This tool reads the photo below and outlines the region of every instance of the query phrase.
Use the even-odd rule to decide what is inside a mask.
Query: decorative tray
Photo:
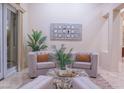
[[[75,71],[71,70],[59,70],[55,72],[57,73],[56,74],[61,77],[73,77],[79,74]]]

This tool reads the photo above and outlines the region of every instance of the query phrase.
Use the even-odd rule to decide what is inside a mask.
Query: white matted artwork
[[[53,40],[70,40],[81,41],[82,39],[82,24],[75,24],[61,23],[51,23],[50,26],[50,39]]]

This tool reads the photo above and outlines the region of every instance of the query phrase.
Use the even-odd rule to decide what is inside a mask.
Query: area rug
[[[107,82],[99,73],[97,77],[98,78],[90,78],[92,82],[93,82],[97,85],[102,89],[113,89],[111,85],[110,86],[109,82]],[[22,85],[17,88],[19,88],[24,85],[33,80],[34,79],[30,79],[27,74],[26,72],[24,75],[24,80],[25,80]]]
[[[3,89],[8,89],[6,88],[11,89],[16,89],[21,88],[21,87],[29,82],[30,82],[34,79],[30,79],[28,74],[27,70],[24,70],[24,71],[16,73],[16,74],[8,78],[1,81],[0,82],[0,88]],[[112,86],[108,83],[110,82],[107,82],[100,74],[96,77],[98,78],[90,78],[93,82],[101,88],[104,89],[112,89]]]
[[[110,82],[107,82],[99,73],[97,77],[98,78],[89,78],[97,85],[101,87],[99,88],[106,89],[113,89],[113,87],[108,83]]]

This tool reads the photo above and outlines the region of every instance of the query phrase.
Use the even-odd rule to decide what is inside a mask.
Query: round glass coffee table
[[[54,77],[54,79],[53,83],[56,89],[71,89],[72,87],[72,80],[74,77],[83,76],[88,76],[88,74],[84,71],[86,70],[80,69],[71,69],[69,68],[65,70],[61,70],[57,68],[53,69],[50,69],[47,73],[47,74],[45,75]]]

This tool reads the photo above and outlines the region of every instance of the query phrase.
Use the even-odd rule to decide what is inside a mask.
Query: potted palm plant
[[[72,64],[74,62],[71,57],[71,54],[70,53],[72,52],[73,48],[70,49],[68,53],[65,53],[66,48],[65,48],[63,44],[62,44],[60,49],[57,49],[56,46],[54,48],[56,53],[55,54],[56,59],[58,60],[58,64],[61,70],[66,70],[66,65]]]
[[[28,34],[29,41],[27,41],[28,45],[28,46],[32,48],[32,51],[41,51],[39,50],[43,49],[47,48],[47,44],[46,46],[45,41],[47,37],[45,35],[44,37],[41,31],[37,31],[31,30],[34,32],[30,35]]]

